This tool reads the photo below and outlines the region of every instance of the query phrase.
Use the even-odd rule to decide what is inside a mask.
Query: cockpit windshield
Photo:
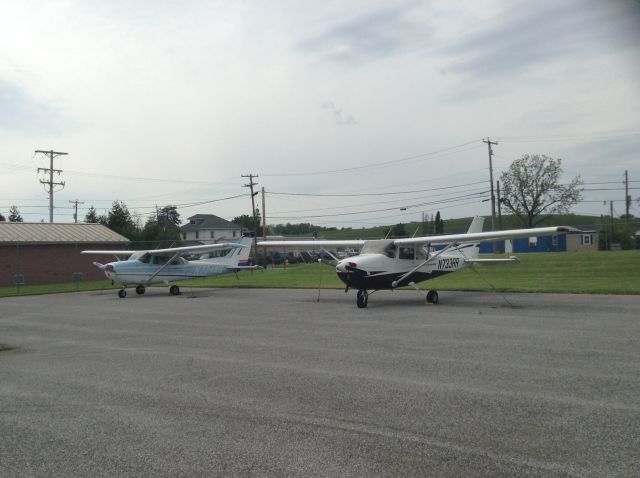
[[[392,240],[372,240],[370,241],[366,241],[361,250],[359,254],[373,254],[371,253],[383,254],[392,259],[395,255],[396,247]]]

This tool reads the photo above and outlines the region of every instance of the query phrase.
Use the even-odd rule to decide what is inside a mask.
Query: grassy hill
[[[608,229],[610,224],[608,216],[598,216],[571,214],[564,215],[554,215],[546,219],[535,227],[541,227],[559,225],[575,227],[584,230],[593,230],[598,231]],[[378,239],[386,236],[393,224],[369,228],[355,229],[344,229],[321,231],[320,235],[327,239]],[[473,218],[465,217],[466,218],[444,219],[444,234],[466,232]],[[521,224],[515,216],[502,215],[502,229],[509,229],[522,228]],[[417,222],[403,223],[408,236],[413,235],[417,229],[419,235],[429,234],[423,232],[421,223]],[[485,216],[484,230],[488,231],[491,227],[491,216]],[[614,218],[614,226],[624,226],[624,220]],[[634,219],[638,229],[640,230],[640,221]]]

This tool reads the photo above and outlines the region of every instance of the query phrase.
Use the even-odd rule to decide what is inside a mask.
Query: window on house
[[[582,235],[582,245],[592,245],[592,236],[587,234],[588,235]]]
[[[558,235],[553,235],[552,238],[552,246],[554,247],[558,247]]]
[[[233,232],[233,236],[234,238],[237,237],[237,232],[235,229]]]
[[[210,231],[210,239],[214,239],[214,231]]]
[[[195,236],[196,239],[199,239],[199,233],[200,232],[196,231]]]
[[[182,234],[183,240],[186,240],[186,236],[187,237],[186,233],[184,233]]]

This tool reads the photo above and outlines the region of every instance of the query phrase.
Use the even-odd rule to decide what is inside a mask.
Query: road
[[[640,296],[604,296],[441,292],[439,305],[426,305],[415,291],[381,292],[371,295],[368,309],[357,309],[353,292],[320,291],[294,290],[183,289],[183,295],[170,297],[165,289],[153,288],[144,295],[119,299],[113,291],[0,299],[0,472],[0,476],[492,476],[640,476]]]

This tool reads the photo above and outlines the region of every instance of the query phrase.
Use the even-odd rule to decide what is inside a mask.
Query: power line
[[[446,196],[453,193],[450,192],[443,193],[439,193],[425,196],[404,198],[380,201],[369,202],[365,203],[348,204],[349,207],[371,206],[377,204],[384,204],[397,203],[425,199],[438,196]],[[302,213],[300,212],[318,211],[340,209],[344,209],[345,205],[346,204],[342,203],[338,206],[308,209],[301,209],[285,211],[277,211],[273,214]],[[469,189],[457,191],[453,194],[468,193],[480,193],[484,194],[488,192],[483,188],[472,188],[474,189]]]
[[[485,181],[477,181],[475,182],[458,185],[435,188],[390,192],[368,193],[344,193],[324,194],[304,193],[282,192],[273,192],[267,191],[268,195],[304,196],[309,197],[352,197],[375,196],[396,195],[417,193],[451,189],[481,184],[485,183]]]
[[[341,173],[352,171],[361,171],[365,169],[370,169],[388,165],[421,160],[428,157],[451,151],[466,146],[479,142],[481,140],[478,139],[468,142],[442,149],[403,158],[362,165],[346,168],[327,170],[305,172],[261,174],[264,177],[289,177],[296,176],[319,175]]]
[[[396,205],[396,207],[378,209],[372,210],[362,211],[346,212],[331,214],[296,216],[280,216],[272,215],[269,217],[276,219],[302,219],[307,218],[330,217],[345,216],[349,215],[364,214],[376,212],[381,212],[395,210],[399,209]],[[459,202],[466,199],[470,199],[472,197],[480,198],[483,193],[472,193],[448,199],[444,199],[435,201],[408,205],[405,206],[404,209],[442,204],[446,204],[454,202]]]

